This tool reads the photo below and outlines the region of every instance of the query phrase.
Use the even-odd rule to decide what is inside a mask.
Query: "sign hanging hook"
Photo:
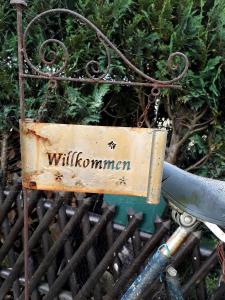
[[[146,119],[151,106],[155,103],[156,99],[160,94],[160,90],[158,88],[154,88],[150,91],[152,92],[148,95],[148,99],[147,104],[144,110],[143,111],[142,115],[140,116],[137,122],[137,127],[140,128],[142,127]]]

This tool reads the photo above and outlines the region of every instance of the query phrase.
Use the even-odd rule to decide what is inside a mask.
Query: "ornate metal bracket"
[[[188,59],[183,53],[179,52],[172,53],[169,57],[168,61],[168,65],[171,70],[177,70],[179,66],[174,64],[175,58],[179,57],[183,62],[184,67],[181,73],[176,77],[167,81],[161,81],[147,75],[130,62],[118,48],[90,21],[81,15],[73,11],[66,9],[54,9],[48,10],[34,17],[27,26],[23,34],[22,25],[22,9],[27,5],[25,0],[11,0],[11,3],[15,5],[17,9],[17,20],[18,42],[19,68],[20,91],[21,109],[22,118],[24,114],[24,94],[23,85],[24,79],[43,79],[57,81],[65,81],[96,84],[97,83],[114,85],[137,86],[141,86],[150,87],[152,95],[156,96],[159,95],[161,88],[182,88],[178,83],[185,75],[188,69]],[[68,63],[69,57],[69,53],[65,44],[57,39],[48,39],[41,44],[39,51],[40,62],[46,66],[51,66],[56,63],[57,55],[56,51],[50,51],[52,59],[48,60],[45,56],[45,50],[51,43],[59,45],[63,51],[63,63],[57,70],[49,71],[49,69],[45,72],[33,64],[32,60],[28,57],[26,45],[28,37],[31,27],[43,17],[57,13],[62,13],[71,16],[84,24],[93,30],[96,34],[100,42],[104,47],[106,52],[107,64],[105,70],[101,75],[99,63],[98,61],[92,60],[85,65],[86,76],[78,77],[67,77],[63,75]],[[124,63],[143,80],[137,81],[121,80],[119,81],[111,79],[110,73],[111,57],[110,49],[114,51],[117,55]],[[26,62],[32,71],[32,74],[24,71],[24,62]]]

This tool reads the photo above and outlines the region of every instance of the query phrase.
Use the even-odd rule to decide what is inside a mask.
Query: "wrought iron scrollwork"
[[[168,65],[171,70],[178,70],[179,66],[174,63],[178,57],[182,60],[184,66],[181,73],[173,79],[165,81],[158,80],[147,75],[130,62],[124,55],[101,31],[90,21],[81,15],[73,11],[66,9],[51,9],[53,10],[48,10],[38,15],[30,21],[24,33],[23,40],[23,54],[26,62],[35,73],[36,74],[23,74],[23,78],[40,78],[45,79],[54,78],[54,80],[61,80],[91,83],[103,83],[124,85],[131,86],[131,85],[146,86],[152,87],[151,95],[157,96],[160,92],[160,88],[167,87],[178,88],[181,86],[176,83],[183,78],[188,69],[188,59],[183,53],[179,52],[172,53],[169,57],[168,61]],[[37,22],[43,17],[57,13],[63,13],[71,16],[95,31],[100,42],[104,47],[107,59],[107,65],[104,71],[101,73],[98,60],[92,60],[86,64],[85,68],[87,76],[87,78],[65,77],[62,74],[68,64],[69,54],[68,50],[65,44],[57,39],[48,39],[42,43],[39,50],[40,62],[47,66],[51,66],[56,62],[57,54],[55,51],[49,51],[50,59],[45,58],[45,49],[52,43],[54,43],[61,47],[63,52],[63,60],[62,65],[57,70],[49,71],[49,69],[46,71],[41,70],[32,63],[28,56],[26,46],[27,38],[32,25]],[[126,65],[144,80],[140,82],[134,81],[135,82],[127,81],[118,81],[106,78],[109,74],[111,61],[110,49],[112,49],[123,62]]]
[[[86,74],[87,74],[89,78],[94,79],[102,79],[106,77],[109,73],[111,62],[111,57],[110,52],[108,47],[102,39],[98,35],[98,38],[103,45],[106,51],[107,57],[107,66],[105,70],[102,75],[98,75],[100,74],[99,62],[94,60],[92,60],[86,64],[85,71],[86,69]],[[89,73],[89,68],[91,69],[94,75],[91,75],[90,71]]]

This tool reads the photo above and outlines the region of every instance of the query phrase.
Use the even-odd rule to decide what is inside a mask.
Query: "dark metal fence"
[[[170,221],[163,221],[157,217],[156,223],[156,232],[152,235],[139,231],[138,226],[142,219],[142,213],[129,210],[128,215],[128,224],[126,228],[113,222],[113,217],[117,208],[104,204],[99,208],[100,214],[93,213],[93,200],[89,198],[73,201],[73,194],[69,193],[64,194],[56,193],[51,195],[38,191],[32,191],[29,195],[29,268],[29,290],[31,299],[77,299],[112,300],[119,299],[131,280],[142,270],[146,260],[168,236],[170,228]],[[25,282],[24,275],[23,230],[23,207],[21,183],[17,182],[11,188],[9,192],[5,193],[0,212],[1,237],[0,258],[0,299],[24,299],[23,287]],[[197,231],[191,234],[172,260],[172,266],[179,269],[185,262],[187,257],[192,267],[192,275],[187,282],[184,282],[182,287],[184,295],[188,300],[190,294],[195,294],[196,299],[208,299],[204,279],[218,262],[215,251],[202,263],[202,258],[199,247],[201,232]],[[168,299],[164,291],[162,283],[156,281],[145,293],[144,299]]]

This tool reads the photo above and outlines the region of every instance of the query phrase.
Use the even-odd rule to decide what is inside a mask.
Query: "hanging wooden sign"
[[[21,135],[22,165],[22,169],[23,187],[31,189],[68,191],[113,194],[123,194],[147,197],[149,203],[158,203],[160,193],[161,181],[166,139],[166,130],[137,128],[92,126],[40,123],[27,121],[20,123]]]

